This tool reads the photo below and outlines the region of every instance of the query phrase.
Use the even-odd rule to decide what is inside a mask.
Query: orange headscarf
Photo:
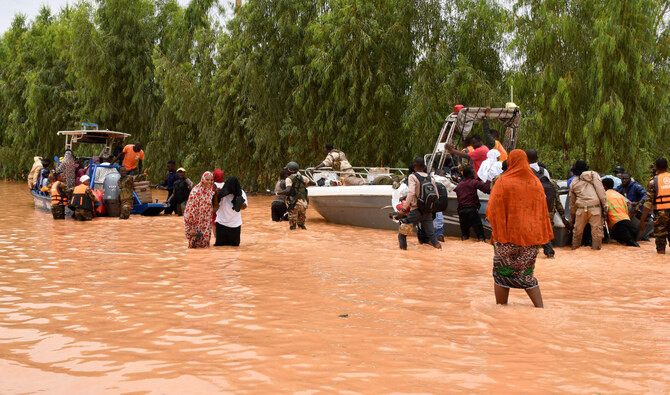
[[[511,243],[521,246],[543,245],[552,240],[554,236],[547,210],[547,205],[544,191],[541,183],[531,169],[525,152],[517,148],[508,155],[508,168],[494,184],[487,206],[486,214],[492,228],[493,239],[502,243]]]

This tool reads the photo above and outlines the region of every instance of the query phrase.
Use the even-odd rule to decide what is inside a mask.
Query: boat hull
[[[310,203],[312,207],[328,221],[338,224],[380,229],[397,230],[399,225],[389,218],[389,214],[393,213],[392,203],[393,187],[385,185],[370,186],[315,187],[309,188]],[[445,236],[460,237],[461,233],[459,217],[457,211],[458,204],[456,195],[452,191],[449,195],[449,203],[448,208],[443,214],[443,231]],[[570,244],[571,235],[562,224],[553,227],[554,235],[553,245],[559,247]],[[481,207],[479,212],[484,228],[485,235],[488,240],[491,236],[491,226],[485,216],[489,195],[479,192]],[[565,207],[567,201],[567,195],[560,195],[561,200]],[[471,230],[471,237],[476,237],[473,230]]]
[[[31,190],[31,195],[32,195],[35,208],[48,213],[51,213],[51,197],[49,196],[42,195],[36,192]],[[66,206],[65,211],[65,217],[73,217],[73,211]]]
[[[371,186],[318,187],[309,188],[310,205],[329,222],[346,225],[380,229],[397,230],[399,226],[389,217],[394,211],[391,205],[392,201],[393,188],[387,185]],[[445,236],[461,237],[460,224],[457,209],[456,194],[450,193],[448,209],[443,213],[444,221],[443,231]],[[486,238],[490,237],[491,228],[485,216],[486,206],[488,195],[481,194],[480,198],[482,205],[480,212],[485,231]],[[474,232],[471,237],[475,237]]]

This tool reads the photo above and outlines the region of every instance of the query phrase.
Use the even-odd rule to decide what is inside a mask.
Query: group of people
[[[488,109],[483,125],[487,143],[476,135],[470,137],[462,152],[449,145],[445,149],[454,156],[466,159],[472,164],[462,167],[462,177],[456,186],[442,169],[430,176],[423,158],[416,157],[405,181],[406,195],[398,207],[396,218],[400,224],[398,239],[400,249],[407,249],[407,236],[415,225],[419,228],[419,240],[440,249],[443,239],[441,213],[424,210],[439,191],[435,182],[443,184],[447,192],[456,191],[462,240],[468,240],[472,228],[478,240],[486,241],[479,211],[481,207],[479,191],[490,195],[485,216],[491,224],[494,250],[493,275],[497,303],[506,304],[510,288],[524,288],[535,306],[542,307],[543,303],[538,283],[533,274],[539,246],[549,259],[555,255],[551,241],[554,237],[552,226],[556,212],[565,227],[572,231],[572,249],[586,243],[596,250],[601,248],[605,227],[610,237],[627,246],[639,247],[637,241],[647,225],[646,219],[653,210],[657,253],[664,254],[670,232],[670,177],[667,160],[661,157],[654,163],[654,175],[644,188],[618,165],[611,175],[602,175],[590,170],[586,162],[578,159],[572,167],[568,181],[570,220],[566,218],[564,208],[559,198],[558,185],[544,165],[538,161],[537,150],[506,152],[497,137],[497,132],[488,128]],[[190,248],[209,247],[213,228],[216,236],[215,246],[239,246],[242,222],[241,211],[248,207],[247,196],[236,177],[228,177],[223,183],[224,173],[220,169],[205,172],[196,186],[187,178],[185,168],[176,169],[175,161],[168,161],[166,180],[154,187],[168,191],[166,214],[175,213],[184,217],[185,234]],[[51,190],[53,217],[63,218],[65,205],[74,206],[76,219],[89,220],[95,204],[99,199],[90,189],[90,180],[85,171],[79,176],[71,150],[66,152],[61,162],[54,172],[48,173],[49,161],[37,157],[29,178],[30,187]],[[305,229],[306,213],[309,200],[307,187],[314,184],[313,180],[300,174],[298,163],[290,162],[281,171],[274,190],[275,197],[271,206],[272,221],[289,221],[289,229]],[[122,218],[126,218],[132,208],[133,183],[146,177],[146,171],[139,175],[144,157],[141,144],[126,145],[112,162],[121,161],[119,185]],[[326,145],[326,159],[313,169],[331,167],[339,173],[341,185],[360,185],[366,182],[358,176],[344,154],[330,143]],[[632,226],[631,217],[638,212],[640,219],[639,227]]]

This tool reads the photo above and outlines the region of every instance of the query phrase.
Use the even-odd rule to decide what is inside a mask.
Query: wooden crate
[[[153,201],[151,187],[151,183],[148,181],[143,181],[139,182],[135,182],[134,190],[138,197],[141,203],[150,203]]]

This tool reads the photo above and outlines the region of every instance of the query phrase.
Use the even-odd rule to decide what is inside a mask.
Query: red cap
[[[460,111],[460,110],[464,108],[464,105],[458,104],[460,105],[455,105],[454,108],[454,113],[458,114]]]

